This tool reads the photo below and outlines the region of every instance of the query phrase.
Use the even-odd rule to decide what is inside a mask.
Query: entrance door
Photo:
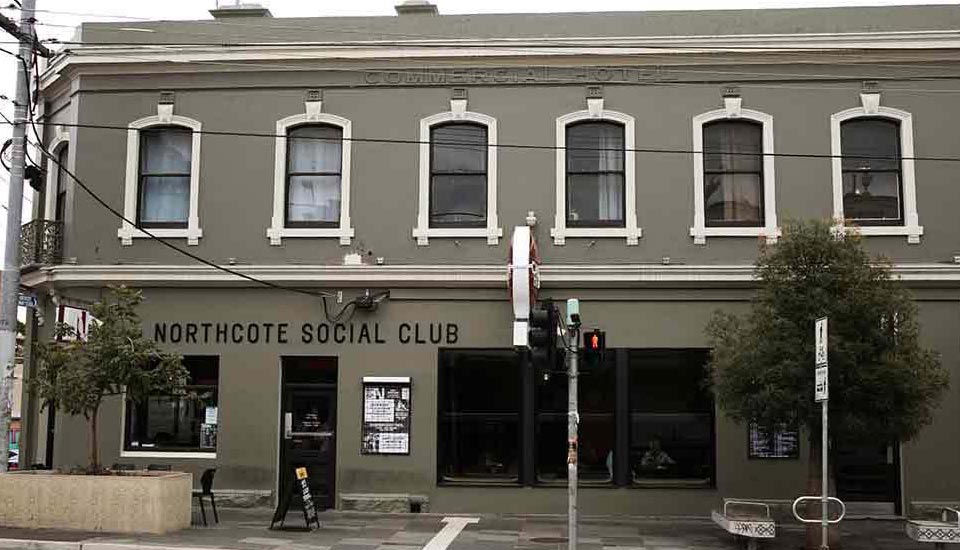
[[[280,499],[286,498],[286,492],[291,490],[294,482],[296,468],[305,467],[308,472],[311,492],[317,509],[335,508],[336,438],[337,392],[336,387],[336,360],[324,358],[292,358],[290,365],[285,357],[281,416]],[[294,490],[291,501],[299,507],[299,492]],[[304,382],[304,375],[313,382]],[[305,360],[308,368],[303,369]]]
[[[856,502],[885,504],[890,513],[899,513],[900,504],[899,487],[899,446],[895,444],[872,443],[874,444],[842,445],[837,449],[836,458],[837,490],[839,498],[846,502]]]

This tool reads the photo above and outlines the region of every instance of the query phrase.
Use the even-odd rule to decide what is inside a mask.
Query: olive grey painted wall
[[[387,345],[324,345],[302,343],[297,327],[304,322],[323,321],[317,302],[270,290],[232,289],[147,289],[142,312],[148,335],[154,322],[290,322],[290,344],[166,345],[168,349],[184,354],[214,354],[220,357],[218,456],[216,460],[121,459],[121,409],[116,399],[101,410],[103,462],[162,462],[199,473],[205,467],[217,466],[217,489],[269,492],[275,490],[279,428],[279,372],[281,355],[338,356],[337,492],[415,493],[429,495],[434,511],[563,512],[563,501],[557,488],[489,488],[437,486],[437,345],[399,345],[395,331],[400,322],[451,322],[459,324],[459,339],[453,347],[510,347],[510,307],[507,299],[473,300],[469,291],[444,298],[429,298],[433,291],[421,290],[419,298],[393,298],[373,314],[358,314],[353,322],[378,322],[385,330]],[[699,514],[708,512],[722,495],[789,500],[802,493],[805,478],[807,447],[802,445],[798,460],[747,460],[747,431],[718,412],[716,423],[716,489],[583,489],[582,512],[588,514]],[[581,290],[583,318],[603,321],[609,347],[707,347],[703,327],[714,310],[744,311],[744,301],[731,302],[729,292],[714,292],[712,298],[700,292],[667,291],[642,293]],[[361,378],[366,375],[413,377],[412,443],[410,456],[360,456]],[[903,450],[906,501],[952,500],[960,490],[960,480],[933,475],[960,461],[954,418],[960,408],[960,391],[952,388],[934,423]],[[945,300],[940,291],[920,292],[920,318],[925,343],[940,353],[954,380],[960,378],[960,352],[956,336],[960,323],[960,308],[955,295]],[[86,435],[78,419],[58,419],[56,462],[63,467],[84,462]],[[78,292],[79,297],[96,298],[97,291]],[[569,289],[554,293],[555,299],[573,292]]]
[[[428,247],[417,246],[411,234],[417,215],[418,148],[416,144],[354,142],[352,156],[351,214],[358,244],[391,264],[502,263],[513,226],[522,225],[527,212],[533,209],[540,220],[536,230],[544,262],[659,262],[662,256],[687,264],[740,263],[753,261],[757,250],[756,238],[709,238],[705,246],[694,245],[689,233],[693,217],[693,161],[686,153],[637,153],[637,216],[643,231],[639,246],[627,246],[622,238],[569,238],[565,246],[554,246],[548,232],[554,221],[555,155],[554,150],[499,148],[499,217],[505,235],[498,246],[489,246],[484,239],[431,239]],[[263,76],[193,74],[137,79],[139,91],[104,91],[130,82],[123,78],[96,77],[95,91],[87,91],[84,79],[75,98],[79,124],[124,126],[139,118],[155,114],[159,90],[176,90],[176,113],[201,120],[204,130],[274,134],[276,120],[302,112],[306,87],[324,88],[323,111],[351,119],[355,138],[419,140],[419,119],[449,109],[450,87],[326,87],[320,76],[311,85],[285,86],[282,73],[273,79],[273,89],[245,88]],[[208,135],[202,136],[199,214],[204,238],[191,250],[213,260],[271,264],[338,262],[348,249],[333,239],[284,239],[282,246],[270,246],[265,234],[272,214],[274,142],[273,138]],[[743,106],[773,115],[776,152],[830,155],[829,115],[859,105],[859,85],[804,84],[794,88],[742,87]],[[691,117],[721,107],[720,85],[636,85],[605,85],[605,107],[636,117],[636,148],[688,151],[692,148]],[[584,86],[578,85],[469,86],[469,109],[497,117],[501,144],[553,145],[556,116],[586,108]],[[957,162],[920,161],[915,164],[918,211],[924,232],[920,245],[907,245],[905,237],[871,237],[867,246],[898,261],[944,261],[960,252],[960,195],[957,191]],[[191,263],[175,253],[145,239],[136,239],[133,246],[121,247],[116,234],[119,222],[83,193],[75,191],[72,207],[76,227],[69,228],[65,255],[83,264],[110,264],[120,262]],[[960,147],[953,134],[960,121],[953,94],[929,91],[948,84],[926,82],[884,91],[882,104],[913,112],[916,155],[926,157],[960,157]],[[779,220],[832,216],[829,158],[776,158],[776,193]],[[75,172],[110,204],[122,207],[126,143],[124,130],[76,128]],[[843,74],[860,72],[854,68],[829,67],[822,71]]]

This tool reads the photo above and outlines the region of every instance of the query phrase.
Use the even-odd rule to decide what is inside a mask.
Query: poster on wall
[[[411,401],[411,379],[407,377],[364,377],[362,387],[363,394],[362,408],[361,454],[409,455],[410,451]]]
[[[798,430],[783,426],[779,429],[769,434],[754,423],[750,423],[749,432],[749,458],[799,458],[799,437]]]

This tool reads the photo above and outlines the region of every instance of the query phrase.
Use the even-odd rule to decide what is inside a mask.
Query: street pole
[[[822,494],[821,517],[822,537],[821,548],[824,550],[829,550],[828,539],[828,468],[828,400],[824,399],[821,403],[822,407],[822,438],[821,442],[822,452]]]
[[[820,403],[822,408],[821,459],[821,531],[821,550],[828,550],[828,512],[829,498],[828,449],[829,445],[828,434],[829,369],[828,364],[828,320],[825,316],[816,320],[815,325],[815,401]]]
[[[579,334],[579,303],[576,304],[576,318],[572,314],[571,299],[568,303],[568,320],[567,324],[569,345],[568,356],[568,488],[568,550],[576,550],[578,540],[578,511],[577,507],[578,489],[578,360]]]
[[[26,64],[26,71],[20,60],[16,60],[16,99],[14,115],[11,167],[10,171],[4,258],[0,300],[0,473],[7,470],[9,454],[9,433],[12,403],[12,381],[15,358],[18,299],[20,283],[20,235],[22,216],[23,186],[26,145],[26,126],[29,115],[28,75],[31,67],[34,47],[33,34],[33,20],[36,0],[22,0],[20,29],[22,33],[19,48],[19,56]]]

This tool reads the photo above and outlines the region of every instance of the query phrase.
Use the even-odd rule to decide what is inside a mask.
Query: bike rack
[[[792,507],[792,511],[795,518],[802,523],[811,523],[822,524],[823,522],[822,518],[816,519],[805,519],[798,513],[797,506],[803,501],[812,501],[823,502],[823,496],[801,496],[794,500]],[[846,511],[845,504],[840,499],[833,497],[827,497],[828,508],[829,510],[829,503],[834,502],[840,505],[840,515],[835,520],[827,519],[827,524],[838,524],[845,516]]]

